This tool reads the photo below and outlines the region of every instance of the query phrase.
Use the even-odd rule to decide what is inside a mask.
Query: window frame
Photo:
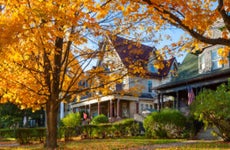
[[[219,64],[219,62],[222,58],[218,53],[218,49],[213,49],[215,50],[211,50],[211,70],[214,71],[212,70],[217,70],[223,68],[223,64]],[[214,53],[216,56],[213,56]]]

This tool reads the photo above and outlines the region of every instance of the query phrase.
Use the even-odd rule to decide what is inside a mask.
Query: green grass
[[[192,144],[175,147],[163,148],[159,148],[156,150],[176,150],[174,149],[179,150],[230,150],[230,143],[218,142],[207,142],[203,141],[203,142],[192,143]]]
[[[189,142],[185,140],[177,139],[148,139],[141,137],[137,137],[135,138],[131,138],[109,139],[90,139],[78,140],[67,142],[59,142],[59,148],[57,149],[64,150],[110,150],[131,149],[139,149],[140,147],[143,149],[150,150],[154,148],[152,147],[158,144],[164,144],[168,145],[168,148],[159,148],[157,149],[164,150],[176,150],[174,149],[181,150],[217,150],[228,149],[230,150],[230,143],[225,143],[216,141],[210,142],[203,141],[193,142]],[[38,150],[43,149],[43,144],[33,144],[29,145],[22,145],[18,147],[0,147],[0,150],[4,150],[8,149],[13,150],[23,150],[27,149],[32,150]],[[170,147],[170,143],[179,143],[177,144],[181,146],[175,147]]]
[[[142,139],[130,138],[128,139],[108,139],[100,140],[102,139],[92,140],[83,140],[80,142],[79,143],[75,142],[70,142],[63,145],[62,144],[63,148],[68,149],[73,149],[75,148],[80,150],[81,149],[96,149],[101,150],[103,147],[103,150],[116,150],[120,149],[131,148],[141,146],[151,145],[155,144],[170,143],[178,142],[181,140],[170,140],[166,139],[166,140],[161,139],[157,140],[151,139]]]

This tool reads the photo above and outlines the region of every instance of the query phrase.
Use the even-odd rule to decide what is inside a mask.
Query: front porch
[[[134,114],[140,114],[143,108],[142,105],[147,106],[147,108],[154,108],[154,101],[156,104],[156,99],[150,98],[144,98],[144,99],[139,97],[118,95],[111,95],[109,96],[104,96],[97,98],[91,98],[85,99],[78,103],[72,104],[70,105],[73,112],[85,112],[88,114],[88,118],[91,119],[96,116],[100,114],[103,114],[107,116],[111,122],[126,118],[134,118]]]

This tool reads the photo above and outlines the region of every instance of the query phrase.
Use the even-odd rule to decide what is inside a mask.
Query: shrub
[[[137,122],[133,119],[125,119],[119,122],[114,123],[113,125],[115,129],[116,136],[135,136],[139,134],[140,132],[139,127],[139,123]]]
[[[81,137],[84,138],[93,138],[93,133],[96,129],[97,131],[97,125],[86,125],[82,126],[82,131],[81,129],[82,132]]]
[[[66,142],[67,141],[68,141],[72,139],[70,138],[78,135],[77,127],[79,127],[81,123],[81,117],[80,113],[69,113],[68,115],[61,120],[60,124],[60,128],[58,130],[58,138],[63,138],[64,136]]]
[[[133,119],[126,119],[119,122],[113,123],[111,125],[111,123],[92,125],[93,124],[89,125],[82,126],[82,138],[106,138],[128,136],[135,136],[139,134],[139,123],[137,122]]]
[[[229,81],[228,85],[223,84],[219,86],[216,90],[204,89],[203,92],[199,93],[194,102],[192,103],[191,108],[191,113],[197,118],[204,123],[205,127],[212,126],[218,129],[218,131],[214,131],[214,135],[215,134],[223,138],[224,141],[230,141],[230,90],[230,83]]]
[[[177,110],[169,109],[163,109],[162,111],[158,112],[154,112],[145,118],[144,123],[145,132],[146,136],[150,137],[159,138],[181,138],[183,137],[183,133],[185,130],[186,122],[186,118],[182,113]]]
[[[70,128],[74,128],[80,125],[81,123],[81,118],[80,113],[69,113],[68,115],[61,120],[64,126]]]
[[[40,142],[43,142],[44,141],[46,129],[44,128],[19,128],[15,130],[15,136],[17,140],[20,144],[26,144],[30,143],[35,140],[40,140]]]
[[[103,114],[101,114],[97,116],[92,119],[91,124],[95,125],[103,123],[108,123],[109,122],[108,117],[107,117]]]
[[[13,129],[0,129],[0,138],[15,138],[15,130]]]

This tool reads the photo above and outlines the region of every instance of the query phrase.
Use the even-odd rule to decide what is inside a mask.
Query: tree
[[[179,28],[183,30],[193,38],[189,38],[187,35],[182,37],[178,42],[173,42],[170,46],[166,46],[162,49],[167,51],[168,54],[172,53],[172,50],[179,47],[182,47],[182,49],[193,50],[193,52],[200,50],[205,46],[210,45],[214,45],[218,44],[226,46],[224,49],[221,49],[223,55],[230,51],[230,40],[229,36],[230,32],[230,0],[205,0],[207,1],[199,0],[196,1],[192,0],[178,0],[174,1],[170,0],[144,0],[126,1],[124,0],[122,1],[126,6],[125,10],[129,10],[129,13],[139,10],[139,15],[131,16],[134,18],[139,18],[142,16],[149,16],[149,21],[144,26],[143,32],[145,31],[149,33],[151,32],[155,33],[158,29],[161,32],[173,26]],[[214,36],[215,31],[220,32],[220,36]],[[151,40],[154,41],[159,42],[159,40],[153,39]],[[128,13],[122,13],[125,15]],[[221,22],[221,24],[217,24]],[[191,39],[191,41],[188,40]]]
[[[111,1],[103,1],[99,2],[90,0],[73,0],[69,1],[63,0],[58,0],[48,1],[42,0],[38,1],[34,0],[13,0],[11,1],[1,1],[0,4],[0,56],[2,60],[0,63],[0,82],[1,102],[4,103],[9,101],[20,106],[21,109],[31,108],[34,110],[38,110],[42,108],[46,111],[47,119],[47,134],[46,147],[52,149],[57,148],[57,118],[60,102],[69,102],[73,100],[78,96],[83,95],[87,92],[99,89],[104,89],[104,85],[108,86],[122,77],[117,76],[113,76],[106,75],[104,69],[100,67],[93,69],[86,74],[85,70],[91,63],[94,59],[103,56],[102,52],[85,46],[89,41],[90,38],[94,38],[108,33],[110,19],[112,23],[111,34],[115,28],[116,21],[113,21],[116,15],[109,13],[112,5],[106,5]],[[93,84],[89,87],[85,87],[80,84],[80,81],[88,81],[95,78],[106,79],[100,84]]]
[[[191,113],[196,116],[195,117],[204,122],[204,123],[206,127],[209,125],[216,127],[219,130],[215,133],[226,141],[230,141],[230,90],[230,83],[227,84],[229,85],[224,84],[220,85],[216,90],[204,89],[203,92],[199,93],[194,102],[192,103],[191,108]]]

